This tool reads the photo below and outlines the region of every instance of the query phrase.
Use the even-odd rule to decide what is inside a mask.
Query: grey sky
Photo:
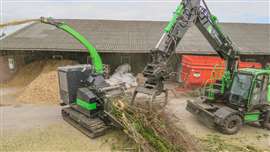
[[[175,0],[91,0],[79,0],[75,1],[67,0],[1,0],[1,21],[4,22],[17,19],[36,18],[43,16],[50,16],[55,18],[90,19],[102,19],[125,20],[158,20],[165,21],[169,20],[176,6],[181,1]],[[269,17],[270,11],[269,12],[270,0],[205,0],[214,14],[218,17],[221,22],[232,22],[255,23],[270,23]]]

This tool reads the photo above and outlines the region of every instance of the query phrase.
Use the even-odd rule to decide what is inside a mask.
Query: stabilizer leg
[[[132,106],[134,103],[135,99],[138,92],[135,90],[132,97],[131,104]]]

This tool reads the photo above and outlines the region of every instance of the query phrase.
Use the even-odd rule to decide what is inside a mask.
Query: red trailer
[[[220,57],[212,56],[200,56],[188,55],[184,55],[182,58],[182,65],[181,78],[185,85],[185,86],[190,87],[198,87],[202,86],[207,83],[211,83],[210,79],[213,72],[214,71],[215,71],[216,77],[217,79],[221,79],[223,75],[225,66],[224,64],[225,62]],[[262,66],[260,63],[252,62],[240,62],[239,67],[240,68],[262,68]]]

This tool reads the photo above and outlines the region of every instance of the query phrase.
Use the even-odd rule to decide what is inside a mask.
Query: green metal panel
[[[98,107],[96,107],[96,103],[89,103],[83,100],[77,98],[76,100],[76,104],[85,109],[90,110],[94,110]]]
[[[226,71],[223,76],[222,78],[222,82],[221,93],[224,94],[227,88],[228,89],[229,89],[232,83],[231,75],[230,71]]]
[[[251,122],[258,121],[260,117],[260,112],[255,112],[257,113],[246,113],[244,117],[244,121],[247,122]]]
[[[181,16],[182,16],[183,12],[184,12],[183,5],[184,4],[179,4],[181,5],[178,5],[175,12],[174,13],[173,17],[172,18],[166,27],[165,26],[164,32],[169,33],[174,26],[177,21],[177,18]]]
[[[218,23],[218,18],[216,16],[212,15],[211,16],[210,18],[211,20],[214,24]]]
[[[219,24],[218,23],[218,18],[216,16],[212,15],[211,16],[210,18],[212,22],[214,27],[215,27],[215,29],[218,33],[224,37],[224,35],[222,31],[221,32],[221,28]]]
[[[251,88],[249,92],[248,103],[248,107],[247,105],[248,109],[252,108],[251,101],[252,103],[252,98],[253,94],[252,93],[254,90],[255,85],[256,81],[256,76],[254,76],[254,79],[253,77]]]
[[[263,74],[267,74],[270,75],[270,69],[265,68],[267,69],[262,69],[248,68],[243,68],[245,69],[240,69],[239,72],[243,73],[252,74],[256,76],[257,75]]]
[[[62,24],[58,24],[57,27],[65,31],[71,35],[83,45],[88,51],[92,60],[92,64],[94,65],[95,71],[96,73],[101,74],[103,73],[103,66],[102,61],[97,51],[93,46],[93,45],[89,43],[89,42],[86,38],[76,31],[71,27],[63,23]]]
[[[208,33],[212,34],[210,33],[212,33],[212,29],[213,29],[212,25],[209,25],[207,29]]]
[[[267,100],[269,103],[270,105],[270,84],[268,84],[268,88],[267,91],[268,89],[267,96]]]
[[[245,74],[249,74],[254,76],[254,78],[252,84],[252,88],[249,93],[249,97],[248,106],[249,108],[253,106],[251,104],[252,92],[253,92],[256,81],[256,79],[255,79],[258,75],[267,74],[270,76],[270,70],[266,68],[264,69],[247,68],[246,68],[242,69],[241,70],[240,68],[239,73]],[[270,85],[268,85],[267,100],[270,104]]]

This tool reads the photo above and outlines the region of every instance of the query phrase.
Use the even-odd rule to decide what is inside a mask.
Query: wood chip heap
[[[36,104],[40,103],[51,104],[55,104],[59,103],[60,98],[59,95],[58,78],[57,73],[57,67],[61,66],[68,65],[76,64],[76,62],[68,60],[50,60],[46,61],[42,61],[34,62],[29,65],[25,66],[21,71],[22,71],[20,75],[22,76],[23,74],[23,79],[28,80],[25,82],[30,82],[29,84],[25,86],[24,90],[22,92],[17,98],[18,101],[24,103]],[[31,75],[30,77],[32,78],[27,78],[29,73],[32,73],[32,70],[41,72],[35,72],[35,77],[34,79]],[[14,80],[15,81],[20,81],[21,77]],[[31,67],[30,69],[28,68]]]

